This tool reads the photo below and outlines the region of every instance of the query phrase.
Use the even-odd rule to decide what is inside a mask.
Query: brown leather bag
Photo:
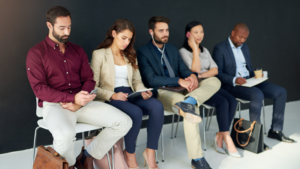
[[[45,148],[42,144],[41,146],[38,147],[38,149],[37,154],[34,162],[33,169],[69,169],[69,165],[67,161],[62,157],[53,149],[50,147]]]

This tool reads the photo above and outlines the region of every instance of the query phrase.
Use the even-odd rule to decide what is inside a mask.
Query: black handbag
[[[257,153],[263,152],[264,148],[263,131],[263,125],[255,121],[253,122],[248,121],[243,119],[244,118],[239,119],[235,118],[231,132],[231,136],[234,143],[236,147],[253,152],[259,154]]]

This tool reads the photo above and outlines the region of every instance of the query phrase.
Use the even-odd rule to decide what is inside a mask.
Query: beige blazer
[[[108,48],[104,49],[98,49],[93,52],[92,57],[91,64],[90,64],[94,74],[94,79],[96,82],[95,88],[97,88],[98,89],[95,100],[104,102],[106,101],[110,101],[111,97],[114,93],[115,83],[115,67],[113,55],[111,48]],[[127,66],[128,74],[128,82],[132,90],[132,91],[136,91],[146,89],[146,88],[142,82],[139,70],[135,70],[128,61],[128,60],[125,56],[124,58]]]

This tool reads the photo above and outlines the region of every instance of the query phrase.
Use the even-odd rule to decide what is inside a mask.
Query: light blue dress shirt
[[[249,72],[246,67],[246,63],[245,58],[241,49],[243,45],[236,47],[235,47],[230,38],[229,36],[228,38],[232,51],[233,52],[236,63],[236,74],[234,78],[233,79],[233,86],[235,86],[235,81],[237,77],[245,77],[249,76]]]

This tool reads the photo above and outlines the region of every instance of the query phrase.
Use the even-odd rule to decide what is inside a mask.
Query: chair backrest
[[[42,117],[42,108],[38,106],[38,100],[40,99],[36,98],[36,114],[38,117]]]

